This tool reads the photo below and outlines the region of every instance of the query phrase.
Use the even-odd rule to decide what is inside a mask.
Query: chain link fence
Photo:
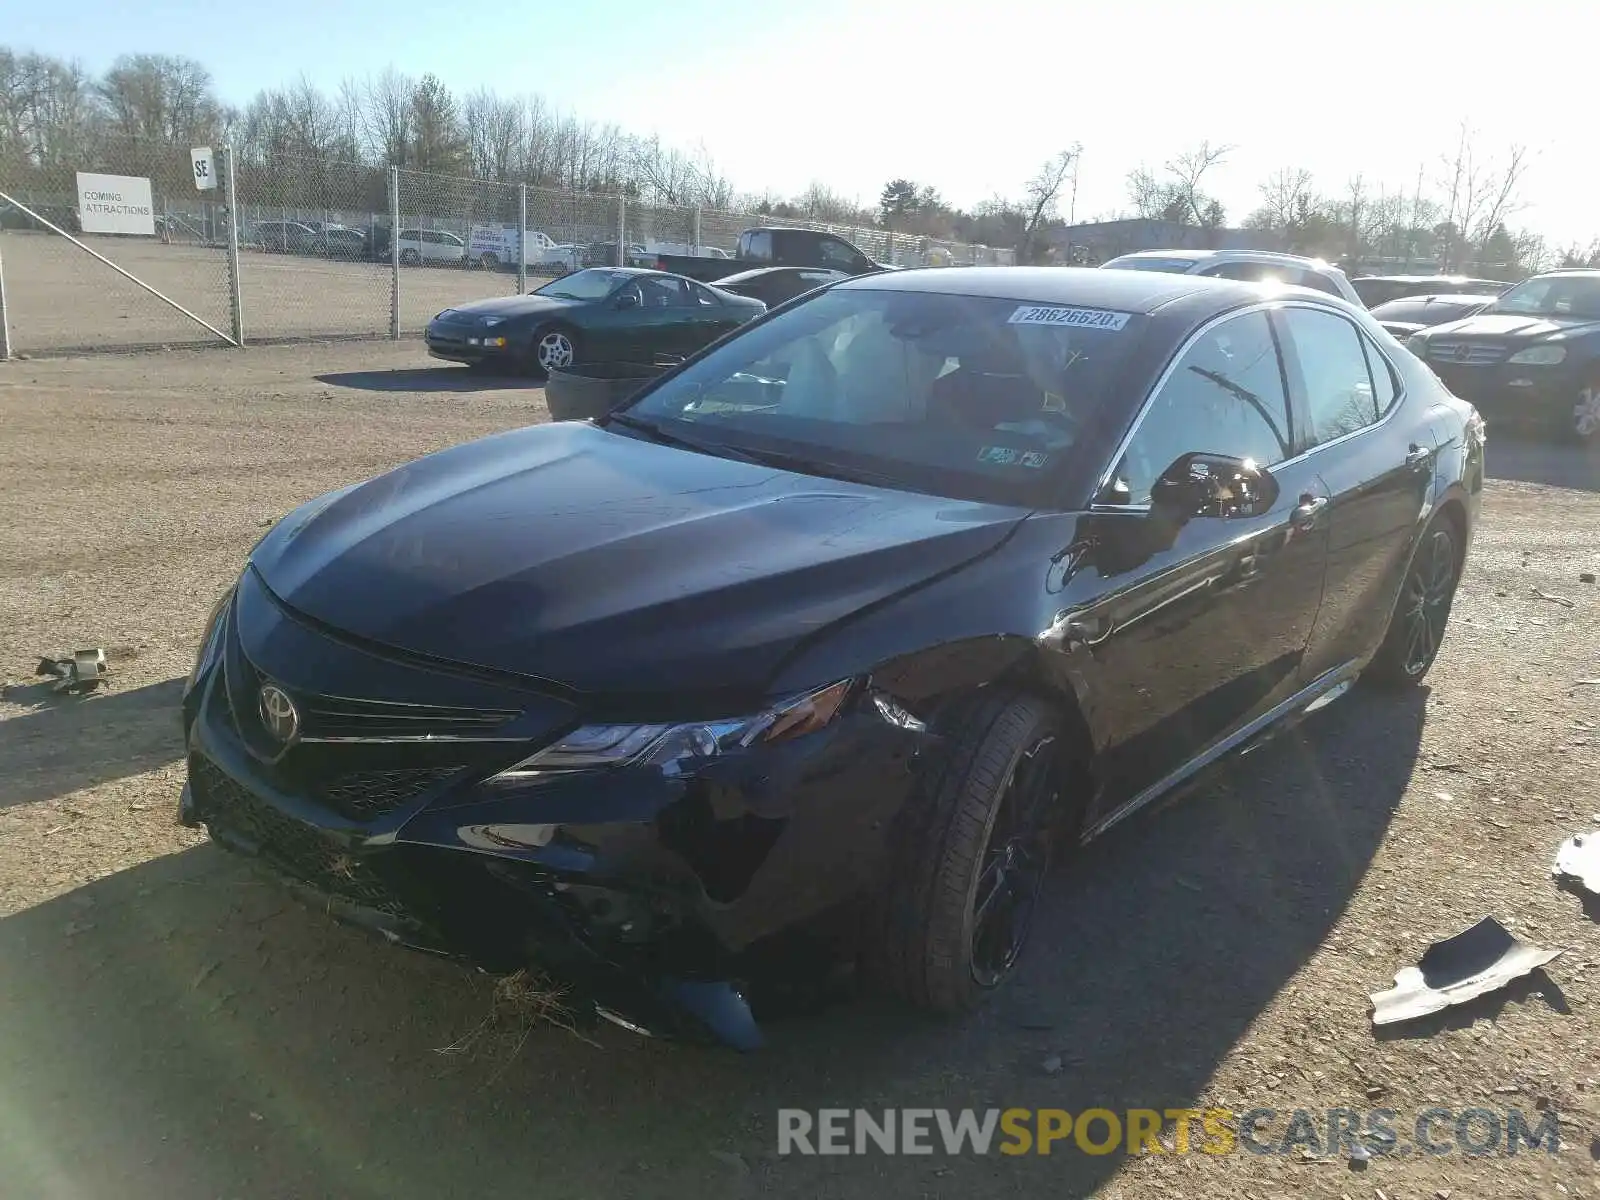
[[[597,265],[651,265],[661,253],[734,257],[740,233],[753,226],[775,224],[827,231],[851,241],[874,259],[900,266],[1009,264],[1011,252],[878,229],[685,206],[655,205],[615,195],[546,188],[285,154],[237,155],[232,165],[233,190],[197,191],[188,150],[109,142],[71,163],[0,163],[0,314],[9,329],[11,353],[55,353],[228,342],[237,327],[247,342],[417,334],[443,308],[528,290],[569,271]],[[150,188],[149,221],[139,233],[83,233],[82,172],[122,177]],[[237,302],[229,268],[237,235]]]

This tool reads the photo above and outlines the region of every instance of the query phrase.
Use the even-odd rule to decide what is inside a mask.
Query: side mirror
[[[626,292],[618,296],[614,306],[619,309],[628,309],[640,305],[640,298],[637,293],[630,292]]]
[[[1279,485],[1269,472],[1252,460],[1205,452],[1196,452],[1181,455],[1156,480],[1151,491],[1152,510],[1181,521],[1196,517],[1234,518],[1258,516],[1270,511],[1280,495]]]

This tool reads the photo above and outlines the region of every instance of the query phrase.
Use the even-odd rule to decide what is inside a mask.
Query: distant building
[[[1280,251],[1285,248],[1281,237],[1271,232],[1232,228],[1208,229],[1159,219],[1131,218],[1120,220],[1075,224],[1055,233],[1052,242],[1059,260],[1095,265],[1122,254],[1143,250],[1166,249],[1251,249]]]

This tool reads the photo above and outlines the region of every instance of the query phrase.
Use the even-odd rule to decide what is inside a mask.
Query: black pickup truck
[[[737,253],[733,259],[691,255],[657,255],[653,264],[656,269],[690,277],[708,283],[739,273],[763,267],[810,267],[834,270],[853,276],[894,269],[871,259],[854,245],[835,235],[815,230],[779,227],[763,227],[745,230],[739,237]]]

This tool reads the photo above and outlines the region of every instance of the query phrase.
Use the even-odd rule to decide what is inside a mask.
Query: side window
[[[720,302],[710,290],[696,283],[690,283],[686,285],[690,291],[693,303],[702,307],[720,307]]]
[[[1357,431],[1377,421],[1378,415],[1371,375],[1359,332],[1351,322],[1336,314],[1312,308],[1290,308],[1284,311],[1285,323],[1299,363],[1314,443],[1324,443]]]
[[[1299,278],[1289,280],[1292,282],[1336,296],[1342,295],[1331,280],[1318,272],[1310,270],[1299,271]]]
[[[820,260],[824,266],[847,271],[853,269],[857,256],[853,250],[842,242],[831,238],[822,238],[818,244]]]
[[[743,249],[745,257],[754,260],[770,262],[773,256],[772,237],[770,232],[761,231],[748,234],[742,239],[745,243]]]
[[[1228,261],[1206,269],[1198,273],[1215,277],[1236,280],[1258,282],[1269,280],[1280,280],[1284,278],[1284,270],[1273,265],[1249,261]]]
[[[1367,359],[1374,386],[1374,399],[1377,416],[1381,419],[1390,409],[1398,398],[1399,388],[1393,367],[1369,337],[1363,334],[1361,340]]]
[[[642,282],[643,304],[648,307],[686,307],[688,302],[681,280],[668,276],[645,277]]]
[[[1206,451],[1252,459],[1268,467],[1289,458],[1293,442],[1287,395],[1276,341],[1266,313],[1256,312],[1234,318],[1207,331],[1184,352],[1151,403],[1115,471],[1120,503],[1148,504],[1153,483],[1181,454]]]

